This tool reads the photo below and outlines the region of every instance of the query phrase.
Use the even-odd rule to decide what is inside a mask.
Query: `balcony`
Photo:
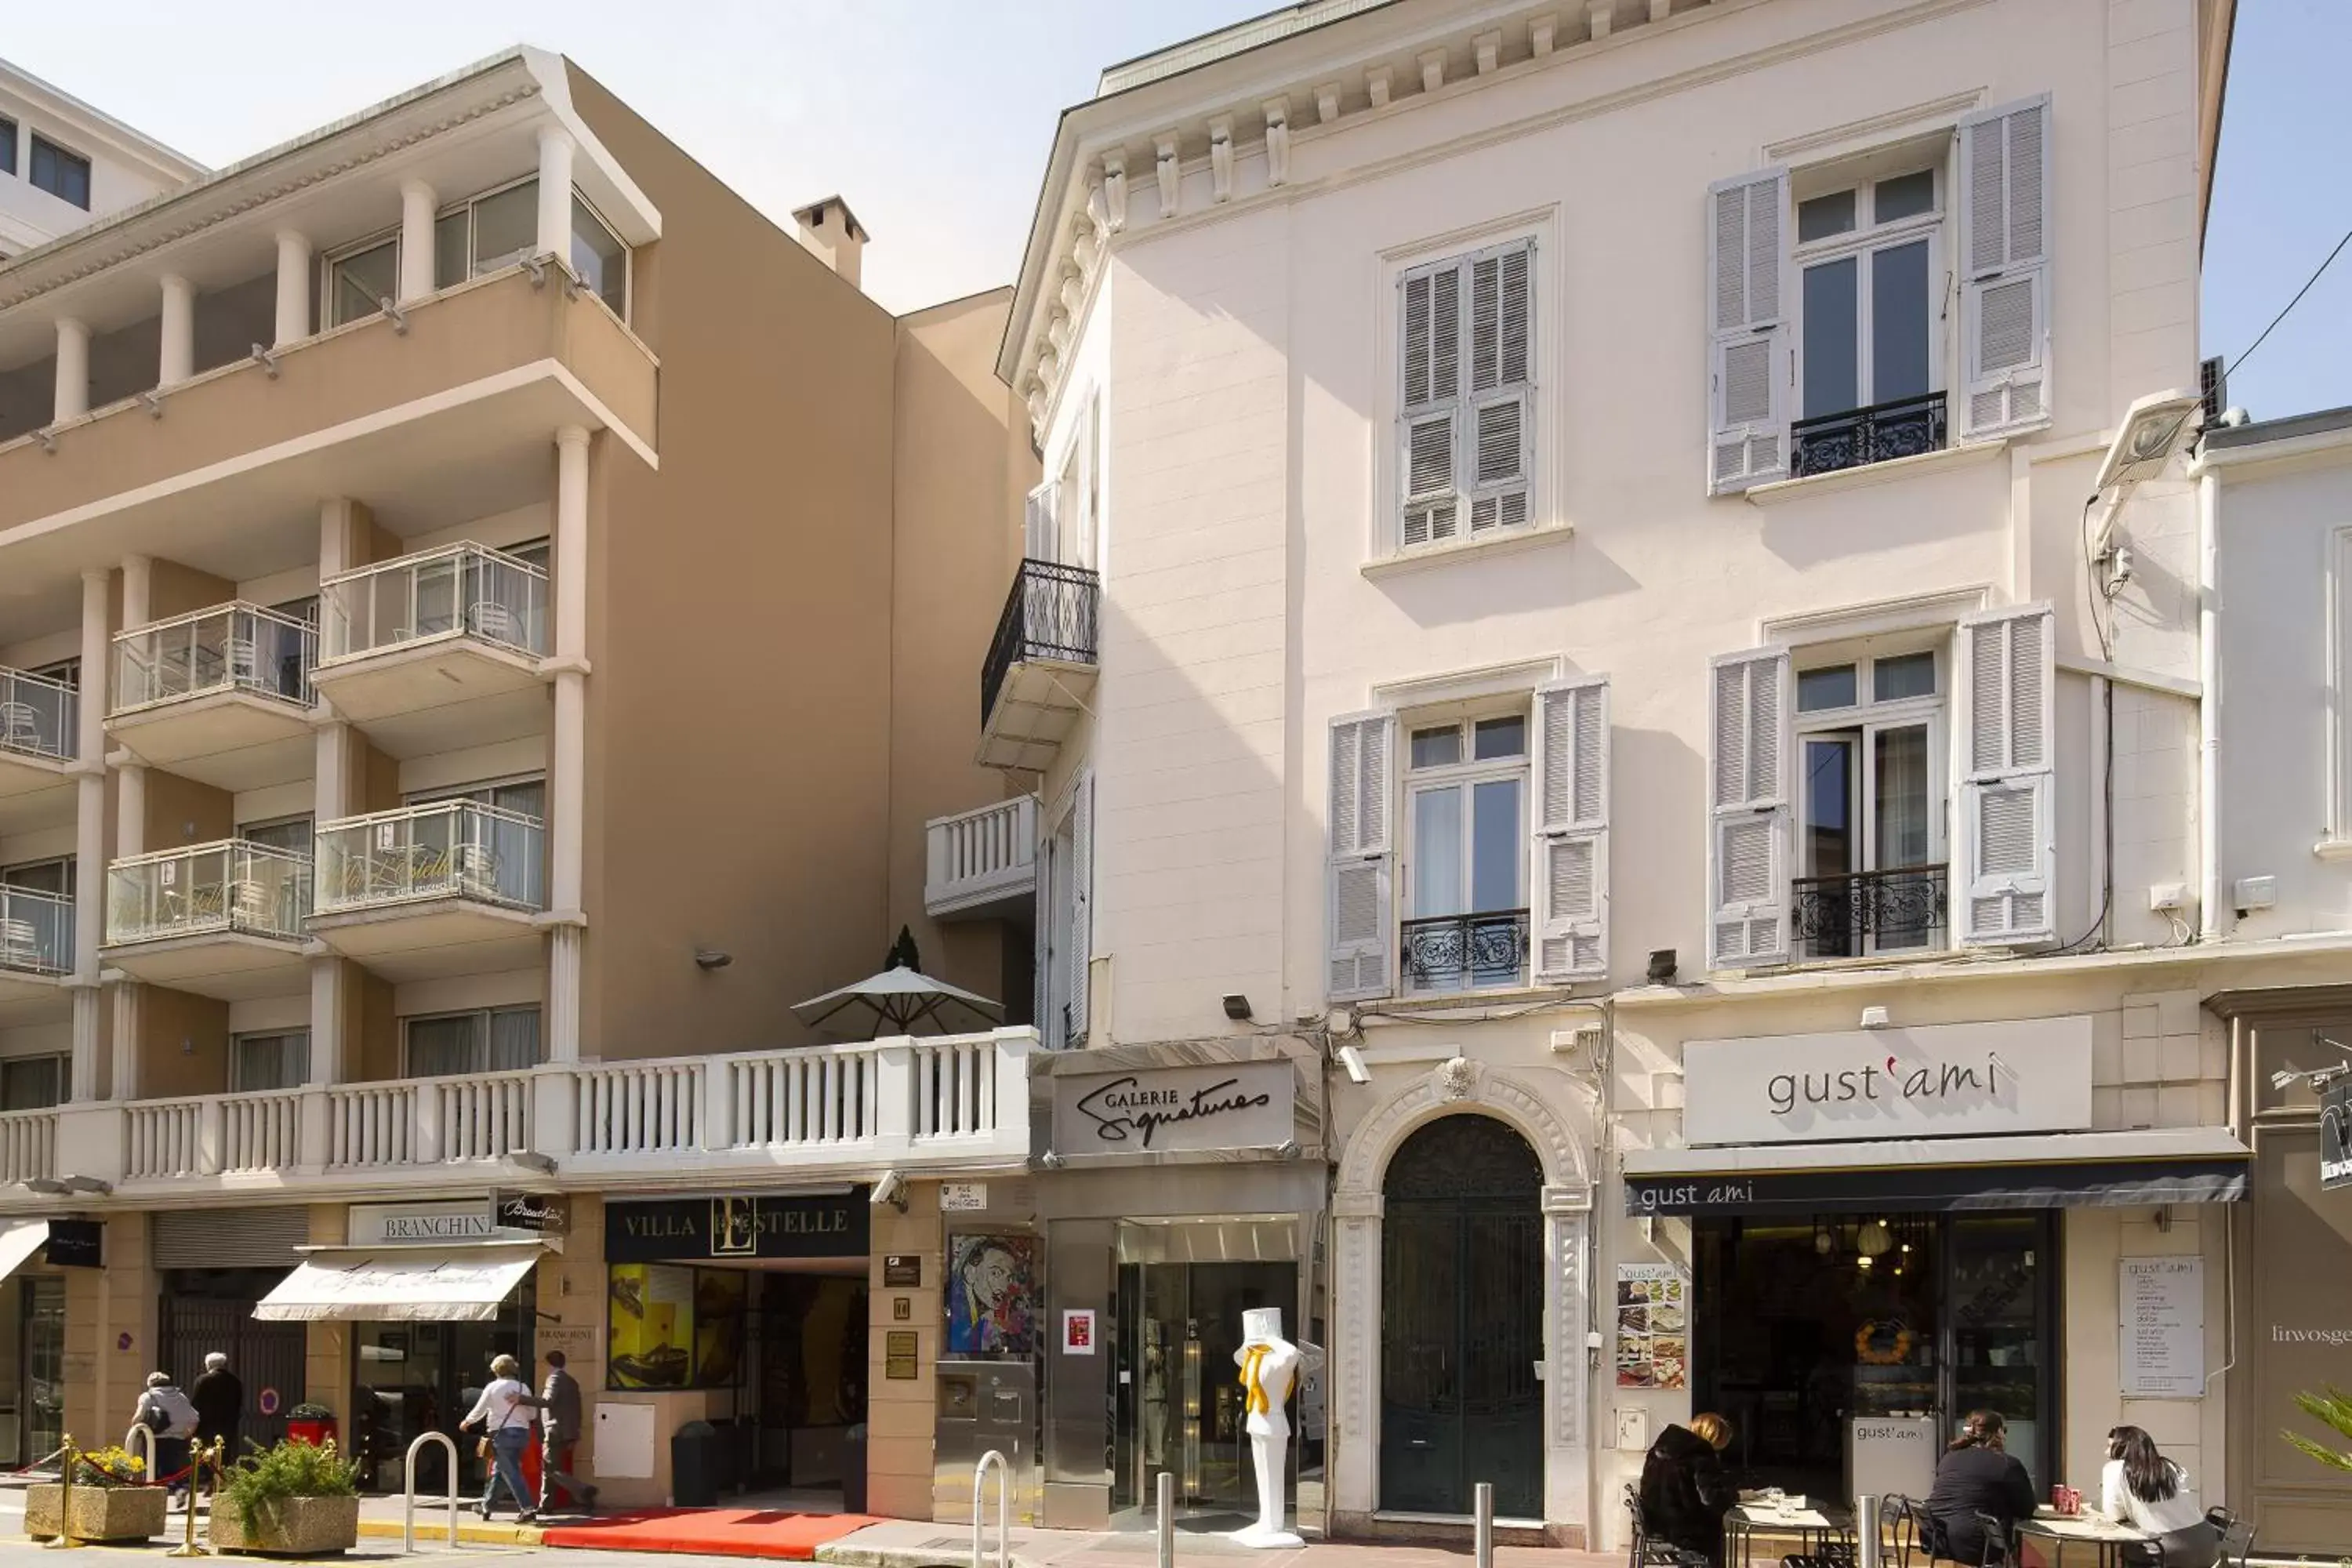
[[[72,1106],[60,1157],[55,1111],[0,1116],[0,1182],[63,1165],[129,1191],[251,1191],[371,1192],[392,1181],[404,1188],[478,1190],[488,1181],[518,1179],[504,1157],[527,1151],[554,1160],[559,1178],[592,1191],[814,1173],[859,1181],[886,1167],[919,1174],[1025,1168],[1030,1145],[1028,1062],[1035,1032],[1015,1027],[971,1036],[887,1039],[845,1046],[562,1066],[463,1077],[400,1079],[276,1091]]]
[[[1793,879],[1792,885],[1792,938],[1800,962],[1938,951],[1948,945],[1948,868],[1943,864],[1875,872]]]
[[[1099,577],[1092,570],[1031,559],[1024,561],[1006,601],[982,672],[982,737],[977,758],[982,765],[1014,771],[1044,772],[1073,729],[1095,682],[1098,666]]]
[[[79,696],[75,688],[45,677],[0,667],[0,800],[64,786],[78,742]]]
[[[138,979],[227,1001],[292,993],[307,985],[303,927],[311,900],[311,863],[299,854],[239,839],[226,839],[116,860],[108,871],[105,963]]]
[[[1947,445],[1947,396],[1939,392],[1926,396],[1890,401],[1850,412],[1799,421],[1792,426],[1792,477],[1800,479],[1944,449]]]
[[[0,1005],[51,999],[57,994],[57,980],[70,973],[74,966],[75,906],[72,899],[55,894],[0,885]]]
[[[312,702],[310,678],[317,654],[317,630],[299,619],[238,601],[127,630],[115,637],[115,699],[107,722],[110,732],[144,762],[224,790],[249,790],[308,776],[315,762],[308,713]]]
[[[1423,994],[1516,987],[1526,984],[1528,951],[1528,910],[1523,909],[1402,921],[1401,968],[1408,993]]]
[[[548,648],[548,578],[542,568],[468,542],[341,574],[321,584],[322,649],[313,685],[341,716],[363,726],[375,744],[395,759],[448,751],[543,731],[547,706],[537,666]]]
[[[310,930],[325,945],[394,982],[499,971],[537,962],[540,912],[546,900],[546,833],[538,818],[463,798],[423,805],[320,825],[315,831],[319,897]]]
[[[961,814],[933,819],[927,824],[926,907],[931,918],[944,920],[1003,919],[1030,912],[1035,891],[1036,796],[1024,795]]]

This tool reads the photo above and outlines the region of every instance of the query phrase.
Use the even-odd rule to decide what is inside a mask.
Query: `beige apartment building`
[[[1028,1152],[1029,805],[969,754],[971,693],[996,609],[962,590],[1011,574],[1035,459],[992,359],[1008,308],[1001,291],[896,318],[859,291],[863,227],[837,197],[782,231],[566,59],[523,48],[485,61],[0,261],[0,1462],[121,1434],[145,1373],[229,1352],[247,1387],[247,1434],[268,1437],[305,1402],[331,1410],[374,1484],[396,1487],[407,1445],[463,1415],[492,1352],[565,1350],[592,1402],[589,1468],[613,1501],[667,1499],[672,1432],[695,1417],[730,1424],[740,1483],[846,1488],[886,1512],[927,1507],[943,1296],[938,1184],[1022,1169]],[[802,1026],[791,1005],[874,973],[903,926],[937,978],[1011,1005],[1003,1028],[844,1043]]]

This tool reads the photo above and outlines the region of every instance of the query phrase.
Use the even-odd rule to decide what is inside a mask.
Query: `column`
[[[551,908],[555,921],[551,933],[548,1020],[548,1059],[566,1063],[579,1059],[583,932],[583,924],[585,680],[587,672],[586,582],[589,433],[583,427],[566,426],[557,431],[558,466],[553,563],[555,598],[554,708],[550,784],[549,837]],[[541,220],[546,220],[545,188],[542,184]],[[568,175],[569,141],[563,156]]]
[[[113,1073],[108,1099],[121,1100],[138,1098],[140,985],[126,981],[112,987]],[[116,769],[116,859],[123,859],[144,853],[147,768],[143,763],[125,762]],[[122,615],[125,626],[142,626],[151,619],[152,559],[142,556],[125,557],[122,568]]]
[[[108,689],[110,574],[102,569],[83,573],[77,759],[77,884],[70,1099],[79,1100],[96,1100],[104,1033],[99,957],[102,942],[106,885],[105,829],[104,719]]]
[[[310,963],[311,1035],[309,1084],[323,1088],[352,1080],[357,1043],[349,1038],[349,994],[354,979],[347,960],[321,955]],[[315,731],[314,821],[320,825],[356,814],[361,805],[353,727],[339,720],[318,726]],[[321,583],[363,563],[358,509],[352,500],[341,497],[325,500],[320,507],[318,558]],[[331,619],[332,607],[321,603],[321,621]],[[429,243],[430,200],[425,203]]]
[[[436,286],[435,224],[436,199],[433,187],[419,179],[404,180],[400,187],[402,208],[399,274],[397,290],[398,301],[404,304],[431,295]]]
[[[307,338],[311,332],[311,246],[304,235],[283,230],[276,236],[278,257],[274,345],[282,346]]]
[[[57,347],[55,369],[54,423],[62,423],[88,413],[89,388],[89,331],[84,323],[68,317],[56,322]]]
[[[194,372],[194,288],[185,278],[168,274],[161,279],[162,307],[160,324],[160,355],[158,386],[167,388],[193,378]]]
[[[537,247],[540,253],[552,255],[568,264],[570,259],[571,211],[574,144],[568,132],[551,125],[540,132],[537,226]]]

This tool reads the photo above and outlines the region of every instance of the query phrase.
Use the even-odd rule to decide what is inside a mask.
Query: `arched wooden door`
[[[1467,1515],[1475,1482],[1492,1482],[1498,1516],[1542,1518],[1542,1386],[1544,1275],[1539,1163],[1525,1139],[1490,1116],[1465,1114],[1442,1118],[1417,1130],[1397,1149],[1385,1175],[1382,1230],[1381,1510],[1393,1512]]]

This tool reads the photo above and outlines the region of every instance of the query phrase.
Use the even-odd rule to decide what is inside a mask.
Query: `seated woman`
[[[1922,1506],[1935,1557],[1975,1567],[1987,1560],[1986,1527],[1977,1519],[1979,1512],[1993,1516],[2000,1522],[1999,1546],[2006,1552],[2018,1521],[2033,1515],[2035,1490],[2022,1462],[2005,1453],[2005,1422],[1997,1411],[1972,1410],[1937,1465],[1932,1490]]]
[[[1711,1563],[1722,1563],[1724,1515],[1738,1500],[1737,1490],[1726,1475],[1719,1456],[1732,1439],[1732,1425],[1719,1414],[1705,1413],[1694,1416],[1686,1426],[1669,1425],[1649,1449],[1638,1492],[1647,1538],[1704,1554]]]
[[[2179,1464],[2162,1456],[2149,1434],[2136,1426],[2119,1426],[2109,1432],[2108,1459],[2103,1468],[2099,1511],[2107,1518],[2158,1537],[2161,1550],[2126,1546],[2123,1561],[2137,1564],[2162,1563],[2168,1568],[2213,1568],[2221,1551],[2220,1534],[2198,1506],[2189,1477]]]

